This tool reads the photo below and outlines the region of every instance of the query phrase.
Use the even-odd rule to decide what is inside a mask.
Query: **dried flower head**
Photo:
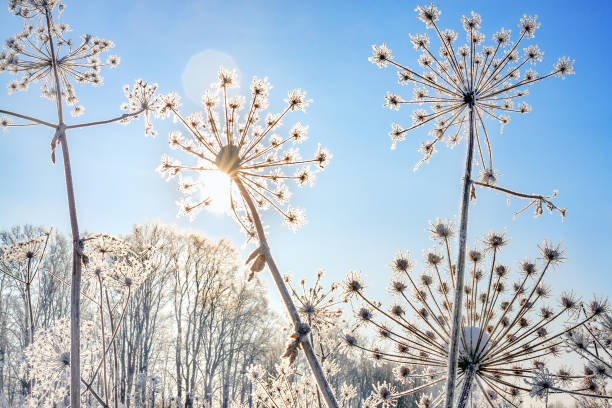
[[[398,402],[397,398],[393,395],[396,393],[396,387],[389,383],[385,382],[378,382],[373,385],[373,390],[369,397],[368,396],[369,403],[373,404],[382,408],[389,408],[396,407]]]
[[[327,330],[336,326],[341,315],[341,311],[337,306],[341,303],[335,297],[337,286],[333,285],[326,291],[321,283],[324,273],[322,269],[317,272],[317,277],[312,287],[306,287],[306,278],[300,281],[300,294],[291,284],[291,280],[285,279],[297,304],[297,308],[304,321],[308,323],[314,331],[321,332]]]
[[[138,78],[131,89],[128,84],[124,86],[124,93],[129,102],[121,105],[121,109],[129,112],[120,123],[127,124],[138,117],[142,113],[144,113],[145,123],[145,135],[149,135],[155,137],[157,133],[153,128],[151,120],[151,112],[159,117],[160,103],[160,98],[156,93],[158,86],[156,83],[150,84]]]
[[[251,212],[245,198],[247,197],[261,209],[273,208],[282,215],[288,227],[295,231],[306,222],[303,210],[285,206],[292,194],[284,182],[293,180],[300,186],[313,184],[316,171],[322,171],[328,164],[333,155],[319,145],[312,159],[302,159],[297,148],[288,146],[299,144],[306,140],[307,127],[298,122],[285,138],[274,133],[282,126],[282,121],[289,112],[304,111],[312,100],[306,98],[306,93],[300,89],[289,92],[285,107],[281,113],[268,113],[263,119],[263,112],[268,106],[268,95],[271,87],[266,78],[262,80],[255,77],[251,84],[251,102],[243,107],[243,98],[229,96],[228,91],[237,84],[235,74],[221,67],[219,71],[219,81],[214,84],[212,90],[206,92],[203,98],[206,120],[199,120],[192,116],[183,116],[179,111],[179,99],[174,93],[162,98],[159,114],[163,117],[170,115],[182,123],[188,134],[187,138],[177,131],[170,132],[169,143],[172,148],[179,149],[195,158],[197,163],[193,165],[185,165],[164,155],[158,171],[169,178],[189,172],[198,176],[197,180],[180,179],[181,189],[187,198],[180,202],[179,214],[193,216],[205,206],[216,211],[232,213],[249,236],[255,235]],[[286,168],[295,168],[295,174],[286,174],[282,171]],[[245,106],[248,111],[241,117],[240,112]],[[221,120],[216,111],[218,107],[221,111]]]
[[[0,53],[0,72],[6,71],[22,77],[18,80],[12,81],[8,84],[8,94],[18,91],[27,90],[32,83],[42,82],[42,96],[52,100],[56,98],[55,80],[53,67],[57,67],[62,97],[69,106],[73,106],[72,115],[79,116],[84,110],[78,103],[73,81],[80,83],[89,83],[95,86],[102,85],[103,79],[100,74],[102,67],[115,67],[119,64],[120,58],[111,54],[104,62],[100,57],[114,46],[114,42],[84,34],[76,42],[66,36],[71,30],[68,24],[58,22],[59,16],[54,20],[53,13],[55,5],[60,4],[60,13],[64,5],[59,1],[37,0],[20,1],[10,0],[9,7],[15,14],[27,20],[35,16],[37,25],[26,22],[23,30],[7,40],[4,46],[5,52]]]
[[[26,401],[26,407],[52,408],[65,405],[68,400],[70,388],[70,322],[65,318],[59,320],[52,326],[37,333],[34,343],[30,345],[24,350],[25,362],[25,369],[33,382],[34,386]],[[95,334],[95,324],[90,321],[82,321],[80,326],[81,334],[81,366],[84,378],[91,376],[95,368],[94,362],[101,353],[100,343]]]
[[[253,383],[253,405],[264,408],[277,408],[282,407],[293,408],[317,407],[320,396],[318,396],[316,383],[311,376],[302,374],[291,367],[281,365],[277,365],[274,372],[268,372],[259,366],[252,366],[247,369],[249,377]],[[339,399],[348,407],[356,396],[356,389],[352,386],[344,384],[340,386]],[[333,375],[337,370],[332,364],[327,364],[327,373]]]
[[[587,350],[591,342],[580,339],[580,332],[575,329],[604,314],[607,309],[605,300],[595,299],[588,308],[583,319],[571,322],[569,327],[559,327],[562,315],[570,320],[578,301],[565,294],[559,308],[543,304],[552,290],[542,281],[553,265],[544,258],[539,268],[529,261],[523,262],[521,270],[515,273],[508,267],[500,263],[498,250],[509,242],[504,233],[489,233],[482,241],[488,250],[475,248],[470,251],[472,270],[464,287],[465,297],[460,322],[458,359],[459,385],[468,395],[473,392],[472,387],[487,395],[488,400],[515,401],[526,388],[518,384],[536,368],[543,369],[548,360],[561,356],[559,346],[564,336],[571,332],[573,344],[580,344],[579,350]],[[397,297],[389,312],[377,301],[368,297],[361,283],[359,291],[351,291],[353,300],[362,304],[354,309],[362,326],[371,330],[379,339],[375,346],[359,345],[375,362],[388,361],[397,364],[394,374],[405,381],[406,390],[385,392],[383,384],[369,398],[369,403],[386,404],[400,396],[418,394],[445,381],[452,316],[452,306],[449,298],[456,289],[454,267],[448,259],[436,257],[430,272],[416,277],[409,273],[402,273],[403,281],[394,274],[389,291]],[[449,234],[444,222],[435,222],[430,230],[436,240],[447,242]],[[435,406],[441,402],[443,396],[424,396],[419,406]],[[408,262],[392,262],[400,273],[406,271]],[[407,320],[405,309],[411,311],[416,321]],[[408,257],[401,253],[395,259],[404,260]],[[541,394],[545,388],[541,386],[536,392]],[[508,282],[512,277],[517,280],[512,284]],[[408,380],[421,379],[417,384]],[[445,245],[449,254],[451,248]]]
[[[446,139],[450,147],[454,147],[460,139],[462,131],[469,132],[472,114],[477,149],[483,168],[483,182],[493,185],[496,180],[490,138],[486,126],[486,120],[498,121],[502,127],[509,122],[508,113],[527,113],[532,109],[524,102],[514,106],[515,99],[528,95],[527,86],[554,75],[565,76],[573,73],[573,61],[566,57],[560,58],[549,74],[537,75],[530,67],[521,78],[521,69],[527,63],[534,65],[542,60],[543,53],[537,45],[530,45],[523,49],[524,55],[519,56],[519,46],[524,40],[533,38],[536,30],[540,25],[537,21],[537,16],[524,16],[519,23],[519,39],[513,44],[510,39],[510,31],[503,28],[492,36],[493,42],[492,47],[484,44],[485,35],[478,31],[482,22],[481,16],[473,11],[460,19],[467,36],[467,44],[462,46],[454,44],[458,37],[457,33],[450,29],[442,30],[437,25],[441,12],[434,4],[416,7],[417,18],[425,23],[426,29],[434,29],[440,43],[439,53],[435,51],[432,41],[427,34],[410,35],[410,40],[415,49],[421,52],[418,63],[424,69],[421,73],[395,61],[391,51],[386,44],[372,46],[373,54],[368,60],[382,68],[391,65],[399,69],[398,74],[400,84],[415,84],[414,99],[404,99],[393,93],[387,93],[385,106],[397,111],[404,104],[418,104],[419,108],[412,114],[412,124],[407,126],[392,124],[392,150],[398,141],[404,141],[406,132],[429,123],[433,125],[432,140],[423,143],[419,150],[424,158],[415,166],[415,170],[423,163],[428,162],[436,150],[436,144]],[[422,105],[429,106],[429,110],[423,109]]]
[[[17,264],[30,262],[34,262],[40,259],[44,253],[49,237],[48,233],[36,237],[18,242],[17,243],[0,248],[0,262],[7,264]]]
[[[84,252],[87,262],[84,268],[84,273],[87,278],[94,281],[95,286],[101,284],[108,288],[121,291],[131,291],[138,287],[147,277],[151,269],[148,250],[141,254],[137,254],[125,241],[106,234],[97,234],[84,238]]]

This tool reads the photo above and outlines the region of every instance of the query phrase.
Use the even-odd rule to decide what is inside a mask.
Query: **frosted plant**
[[[389,48],[384,43],[380,46],[373,45],[373,54],[368,60],[382,68],[391,65],[398,68],[398,82],[402,85],[414,85],[412,98],[407,100],[396,94],[387,93],[384,106],[399,111],[401,104],[428,106],[431,112],[421,108],[415,110],[412,114],[412,125],[405,128],[397,124],[392,124],[392,150],[396,147],[397,142],[405,140],[407,132],[422,126],[431,125],[431,140],[423,143],[420,151],[424,156],[417,166],[428,161],[436,151],[436,145],[445,140],[451,149],[462,140],[462,130],[476,141],[478,155],[485,170],[482,174],[484,183],[494,182],[495,177],[491,141],[485,125],[485,119],[499,122],[502,127],[510,121],[510,113],[528,113],[532,108],[524,102],[516,104],[516,100],[529,94],[527,86],[552,76],[564,77],[574,73],[573,61],[566,57],[560,58],[549,73],[541,75],[534,71],[535,64],[542,61],[544,52],[536,45],[527,45],[523,42],[534,37],[534,33],[540,26],[536,16],[524,16],[518,24],[520,35],[516,42],[512,42],[510,30],[501,29],[492,36],[492,45],[485,45],[485,35],[479,31],[483,19],[473,11],[470,16],[463,16],[461,21],[466,32],[466,44],[460,47],[454,44],[459,34],[450,29],[440,31],[436,23],[441,11],[432,4],[428,6],[419,6],[415,10],[428,29],[434,29],[440,41],[438,53],[433,47],[430,37],[426,34],[410,35],[410,41],[416,51],[421,52],[417,62],[424,71],[420,73],[395,61]],[[520,54],[520,44],[525,46]]]
[[[96,234],[82,239],[84,246],[84,254],[86,255],[85,272],[88,276],[93,277],[97,281],[101,281],[104,287],[110,289],[118,291],[129,291],[139,286],[147,277],[151,268],[150,261],[148,256],[152,248],[145,249],[144,253],[136,254],[128,243],[118,238],[105,234]]]
[[[0,259],[4,264],[8,264],[14,268],[21,270],[29,264],[35,264],[29,266],[36,266],[40,264],[46,250],[50,233],[50,232],[37,237],[18,242],[14,244],[2,247],[0,253]],[[17,276],[15,279],[20,280]]]
[[[342,314],[339,308],[340,300],[336,299],[337,284],[332,284],[327,291],[320,282],[324,275],[324,270],[318,270],[315,282],[311,287],[307,287],[307,279],[300,280],[300,293],[292,286],[290,277],[285,275],[285,281],[289,287],[293,296],[298,306],[298,311],[305,321],[307,321],[313,332],[323,333],[328,329],[336,327]]]
[[[147,277],[151,270],[150,260],[149,256],[153,248],[147,248],[141,253],[136,253],[125,241],[106,234],[96,234],[82,239],[83,244],[84,274],[85,288],[89,290],[87,298],[92,300],[97,312],[102,354],[98,364],[87,381],[82,380],[90,391],[98,373],[102,368],[102,391],[98,396],[108,407],[112,395],[115,407],[119,400],[118,392],[120,377],[117,350],[114,344],[132,294]],[[110,376],[107,366],[107,361],[113,365],[114,369]],[[117,315],[116,310],[122,310]],[[112,355],[107,357],[110,353],[112,347]]]
[[[321,402],[320,397],[317,392],[317,388],[313,386],[313,382],[311,376],[303,374],[287,365],[277,365],[273,374],[267,372],[260,366],[256,365],[248,368],[247,372],[250,380],[253,383],[254,389],[253,405],[264,408],[302,408],[321,407]],[[340,386],[340,396],[341,406],[348,407],[356,396],[356,388],[344,384]]]
[[[467,136],[467,149],[463,180],[457,262],[457,285],[454,300],[453,324],[450,335],[452,339],[449,355],[446,408],[452,407],[458,352],[459,320],[463,289],[469,200],[476,197],[475,187],[489,188],[528,201],[527,205],[519,210],[517,214],[534,207],[536,217],[543,213],[544,208],[560,213],[563,218],[567,211],[550,201],[557,195],[526,194],[496,185],[498,174],[493,165],[493,151],[487,123],[498,121],[502,127],[510,121],[509,113],[526,113],[532,110],[526,102],[516,102],[528,94],[527,86],[553,76],[564,77],[574,73],[574,62],[566,57],[560,58],[553,66],[553,70],[545,74],[539,74],[532,68],[543,59],[543,53],[538,46],[525,44],[540,26],[536,16],[524,16],[518,24],[519,36],[515,42],[511,41],[511,31],[503,28],[493,35],[491,45],[485,45],[485,35],[480,31],[482,20],[480,15],[472,11],[469,16],[462,16],[461,21],[466,34],[467,45],[457,46],[458,33],[450,29],[441,30],[437,25],[441,12],[434,4],[416,7],[417,17],[438,37],[441,47],[436,51],[428,34],[409,35],[411,43],[420,54],[417,62],[424,71],[419,72],[395,61],[391,51],[385,44],[374,46],[370,61],[382,68],[390,65],[398,69],[398,82],[403,85],[414,85],[412,99],[405,99],[398,95],[387,92],[385,106],[398,111],[403,104],[425,106],[430,110],[420,107],[412,113],[412,124],[405,127],[394,123],[390,134],[393,150],[398,142],[405,140],[407,132],[431,124],[430,140],[423,142],[419,150],[424,155],[415,168],[430,160],[442,140],[452,148],[462,140],[462,132]],[[479,182],[471,176],[475,153],[482,165]]]
[[[292,295],[298,305],[298,314],[307,322],[311,329],[308,336],[317,357],[321,363],[325,377],[329,379],[335,376],[338,372],[339,368],[335,361],[341,349],[341,343],[338,339],[338,331],[343,327],[345,322],[341,319],[342,313],[339,307],[341,301],[336,298],[338,285],[334,283],[326,290],[321,282],[324,275],[324,270],[318,270],[313,286],[307,286],[307,279],[300,280],[299,291],[294,288],[288,275],[285,276],[285,281],[289,287]],[[342,406],[347,405],[352,398],[356,397],[356,388],[350,384],[342,384],[336,395]],[[288,364],[292,366],[300,348],[301,344],[296,336],[292,334],[283,357],[288,359]],[[322,407],[319,391],[316,389],[318,407]]]
[[[377,382],[373,387],[373,391],[363,404],[367,406],[370,405],[375,407],[388,408],[393,408],[397,406],[398,401],[395,397],[396,391],[396,387],[388,383],[384,382]]]
[[[99,55],[108,52],[114,45],[112,41],[85,35],[81,36],[79,42],[75,44],[73,40],[64,37],[72,30],[68,24],[62,23],[50,26],[51,35],[55,40],[54,56],[49,45],[49,31],[44,20],[45,12],[33,17],[33,24],[26,23],[23,30],[7,40],[5,44],[7,51],[0,54],[0,70],[23,76],[18,80],[11,81],[8,85],[9,95],[16,91],[27,90],[30,84],[42,82],[41,91],[41,96],[54,100],[56,96],[54,80],[54,59],[56,63],[57,71],[61,83],[62,95],[67,105],[74,107],[70,114],[74,116],[79,116],[84,113],[84,108],[79,104],[72,81],[79,83],[89,83],[95,86],[101,85],[104,79],[99,75],[103,66],[117,67],[119,63],[120,58],[114,55],[108,57],[106,63],[102,62]]]
[[[565,343],[566,349],[579,355],[584,362],[584,367],[583,372],[588,376],[588,380],[583,383],[583,388],[596,393],[602,396],[607,396],[607,399],[595,401],[591,399],[579,398],[579,405],[585,407],[609,407],[611,397],[607,390],[607,385],[612,375],[612,317],[606,312],[593,321],[567,333],[565,339]],[[582,313],[587,313],[583,308]]]
[[[327,167],[332,155],[319,145],[312,159],[301,159],[297,148],[288,146],[300,144],[307,138],[307,126],[297,123],[289,131],[288,135],[282,137],[273,133],[281,127],[282,121],[289,112],[304,111],[312,100],[306,99],[306,93],[300,89],[290,91],[285,101],[286,105],[280,113],[268,113],[260,125],[260,117],[269,105],[268,96],[271,86],[267,80],[254,77],[250,85],[251,99],[246,106],[244,97],[230,94],[231,89],[238,87],[238,79],[235,71],[228,70],[220,66],[217,80],[202,98],[205,111],[184,116],[179,110],[181,100],[175,92],[162,97],[159,113],[162,117],[172,117],[182,124],[187,136],[176,130],[170,131],[169,142],[171,147],[182,151],[195,160],[194,164],[185,165],[175,159],[164,155],[158,171],[169,178],[178,176],[179,188],[187,197],[179,203],[179,214],[193,217],[205,207],[232,214],[249,238],[257,238],[260,245],[247,259],[251,272],[256,273],[268,265],[294,325],[296,348],[303,348],[314,376],[328,406],[332,408],[337,405],[307,336],[310,329],[301,319],[270,252],[259,211],[270,207],[282,215],[288,227],[294,231],[305,223],[303,211],[292,207],[283,207],[291,195],[285,181],[295,181],[299,186],[312,185],[316,173],[313,166],[319,171]],[[292,176],[284,174],[282,169],[299,167]],[[196,176],[195,180],[183,176],[186,172]],[[246,115],[240,116],[240,111],[247,106]]]
[[[339,328],[341,315],[335,295],[338,286],[334,283],[327,291],[320,282],[323,277],[323,271],[319,270],[313,286],[308,286],[306,280],[300,280],[299,292],[292,285],[289,276],[284,277],[298,306],[298,311],[304,320],[308,322],[312,329],[307,335],[321,364],[325,378],[329,380],[338,374],[340,368],[335,359],[339,350],[340,343],[334,330]],[[261,403],[265,406],[271,406],[302,407],[310,406],[321,407],[323,403],[320,392],[311,380],[310,375],[305,375],[298,370],[299,365],[293,363],[302,344],[292,335],[284,356],[286,363],[278,366],[274,375],[267,373],[259,366],[252,366],[249,371],[249,377],[256,387],[255,402]],[[342,383],[335,393],[340,405],[348,407],[357,396],[357,390],[354,385]],[[283,396],[292,396],[286,398],[283,403]]]
[[[35,308],[32,296],[32,285],[37,278],[40,286],[40,269],[49,241],[51,231],[43,235],[0,248],[0,272],[15,280],[19,285],[25,296],[26,303],[28,335],[28,344],[34,343],[35,323],[36,319],[34,310],[38,310],[38,304]]]
[[[238,86],[237,74],[220,66],[218,75],[219,79],[201,98],[206,111],[185,116],[179,112],[180,99],[174,92],[163,98],[162,115],[172,115],[182,123],[187,133],[187,138],[178,130],[172,131],[169,136],[170,147],[186,152],[196,161],[196,165],[184,165],[175,159],[163,155],[158,172],[170,178],[187,173],[196,174],[196,180],[179,177],[180,190],[188,197],[180,202],[180,214],[194,216],[205,207],[231,212],[249,236],[256,236],[253,217],[248,202],[254,202],[258,209],[272,208],[281,214],[289,228],[295,231],[306,222],[302,211],[291,207],[283,208],[292,195],[285,183],[292,180],[300,186],[313,185],[317,171],[324,170],[332,156],[326,149],[318,148],[312,159],[302,159],[296,146],[306,140],[308,127],[298,122],[289,131],[288,135],[281,136],[274,132],[280,128],[283,119],[289,112],[304,111],[312,100],[306,99],[306,93],[299,89],[289,92],[285,101],[287,105],[279,114],[268,113],[260,125],[260,116],[269,105],[268,96],[271,86],[266,79],[262,80],[255,77],[250,85],[251,97],[246,116],[241,118],[239,114],[245,107],[245,98],[240,96],[229,96],[230,89]],[[285,167],[296,170],[293,174],[286,175],[283,171]],[[218,117],[217,108],[221,111],[222,120]]]
[[[470,278],[463,289],[466,300],[462,308],[458,355],[458,407],[464,408],[474,388],[483,394],[488,406],[494,407],[501,402],[520,407],[521,395],[532,390],[524,385],[523,380],[536,368],[546,367],[547,361],[559,356],[565,335],[602,316],[607,310],[607,301],[595,299],[586,306],[587,312],[583,318],[575,321],[571,318],[584,305],[570,293],[561,294],[558,307],[544,304],[552,289],[544,283],[544,276],[564,262],[564,251],[558,246],[546,241],[539,246],[539,257],[537,261],[525,260],[520,263],[518,273],[511,274],[510,267],[500,262],[501,253],[509,240],[504,233],[491,232],[482,238],[481,247],[474,247],[468,253]],[[413,370],[416,374],[405,375],[419,382],[405,390],[393,391],[389,400],[431,389],[446,380],[453,306],[449,294],[456,289],[457,283],[453,265],[449,262],[450,240],[454,235],[454,228],[447,221],[436,220],[429,229],[432,238],[442,250],[435,248],[424,252],[425,270],[419,274],[414,269],[414,263],[408,252],[399,252],[390,264],[393,274],[388,291],[397,299],[388,309],[366,296],[362,279],[357,273],[350,273],[343,286],[347,298],[356,300],[356,318],[378,335],[379,340],[372,347],[350,335],[344,335],[345,347],[366,351],[375,361],[395,363]],[[421,406],[441,406],[446,394],[442,392],[428,401]],[[590,377],[586,374],[571,377],[584,382]],[[567,374],[562,370],[554,375],[555,379],[563,379]],[[564,316],[568,327],[557,328]],[[567,392],[584,392],[580,388],[568,388]],[[408,314],[414,314],[415,320],[409,320]]]
[[[24,350],[25,364],[33,384],[31,395],[26,400],[25,407],[52,408],[60,406],[69,406],[70,397],[70,374],[71,358],[70,335],[70,323],[66,318],[58,320],[52,327],[39,331],[34,342]],[[81,353],[82,371],[85,376],[94,371],[91,362],[98,358],[101,351],[100,344],[95,335],[95,323],[86,320],[81,322]]]
[[[54,100],[56,105],[57,121],[42,120],[33,116],[7,110],[0,106],[0,120],[0,128],[4,131],[11,127],[44,126],[54,130],[54,135],[51,141],[51,160],[55,164],[55,150],[59,143],[62,150],[68,206],[73,245],[73,267],[71,287],[71,316],[73,353],[72,358],[72,385],[74,389],[71,407],[78,408],[81,404],[77,397],[80,386],[79,331],[82,251],[78,224],[72,173],[67,138],[67,130],[117,122],[126,123],[142,114],[145,114],[145,133],[154,134],[149,118],[149,113],[157,108],[156,86],[139,81],[133,90],[125,89],[130,103],[124,107],[130,112],[111,119],[93,122],[66,124],[64,112],[65,107],[72,107],[71,116],[83,115],[84,109],[78,102],[73,82],[102,85],[101,68],[105,66],[116,67],[120,58],[111,54],[103,63],[101,56],[114,46],[111,41],[84,34],[76,41],[69,38],[70,25],[58,22],[65,5],[61,0],[9,0],[9,11],[24,19],[24,29],[7,40],[0,55],[0,71],[20,75],[19,79],[8,83],[8,94],[28,89],[30,84],[41,83],[42,96]]]
[[[40,304],[40,292],[36,306],[34,303],[32,289],[32,285],[38,279],[38,286],[40,289],[40,268],[48,246],[51,231],[43,235],[0,248],[0,273],[1,273],[16,281],[25,299],[25,311],[27,316],[24,326],[27,327],[27,339],[25,346],[33,344],[35,336],[37,314]],[[33,384],[29,382],[30,393]],[[0,365],[4,364],[3,357]]]
[[[554,374],[544,367],[538,367],[533,373],[525,382],[529,389],[529,396],[545,401],[547,407],[550,394],[568,394],[577,399],[577,406],[586,407],[609,407],[609,401],[612,397],[606,393],[605,384],[605,375],[593,373],[586,369],[583,376],[574,376],[566,369],[561,369],[559,374]],[[574,382],[578,382],[578,389],[571,390],[565,388]]]

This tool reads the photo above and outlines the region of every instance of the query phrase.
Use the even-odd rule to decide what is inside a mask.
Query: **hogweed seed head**
[[[319,144],[312,159],[301,159],[298,148],[289,146],[303,143],[307,138],[308,127],[298,123],[290,129],[287,137],[276,134],[288,112],[305,111],[312,100],[306,98],[306,92],[298,89],[289,92],[285,100],[286,106],[282,112],[261,117],[269,104],[267,99],[271,86],[266,79],[253,78],[250,86],[251,100],[247,105],[243,97],[236,96],[228,97],[228,89],[239,87],[236,72],[220,67],[217,82],[203,95],[204,113],[183,116],[179,110],[180,104],[178,95],[172,93],[160,99],[158,113],[161,117],[172,117],[181,123],[188,133],[187,137],[172,131],[169,138],[169,146],[182,151],[196,160],[195,165],[184,165],[177,160],[164,156],[158,171],[169,179],[189,172],[199,178],[188,183],[189,188],[180,188],[186,196],[180,203],[179,214],[193,217],[203,208],[232,214],[249,237],[255,235],[252,215],[242,196],[246,193],[261,211],[271,207],[282,215],[287,226],[294,232],[307,222],[303,211],[286,205],[292,194],[285,183],[292,180],[301,187],[313,185],[318,172],[326,168],[333,155]],[[285,174],[284,169],[295,169],[294,174]]]
[[[526,387],[519,385],[533,369],[544,370],[548,361],[561,356],[560,342],[567,335],[575,349],[586,350],[591,343],[577,327],[599,316],[607,316],[607,300],[595,298],[586,308],[587,317],[575,322],[576,311],[582,304],[570,293],[563,293],[560,306],[554,307],[544,303],[553,291],[542,281],[550,263],[545,257],[537,262],[523,261],[516,273],[499,261],[499,250],[510,242],[504,233],[491,232],[480,241],[486,246],[486,250],[475,248],[470,251],[469,256],[473,264],[464,287],[465,299],[463,304],[459,348],[459,372],[465,374],[469,368],[483,385],[483,390],[491,401],[518,398]],[[446,374],[445,366],[448,355],[448,339],[452,318],[452,305],[448,296],[456,290],[456,278],[453,266],[446,263],[432,251],[427,251],[425,261],[430,267],[428,272],[415,277],[408,273],[412,266],[407,253],[398,252],[391,264],[394,273],[388,291],[396,296],[396,301],[387,308],[367,295],[360,280],[357,286],[354,282],[354,275],[348,276],[349,287],[358,287],[358,297],[360,305],[354,308],[360,328],[371,330],[378,340],[371,346],[360,344],[358,348],[368,354],[375,364],[388,360],[395,363],[394,374],[409,389],[400,391],[398,395],[416,394],[443,381]],[[388,393],[381,384],[368,399],[369,404],[393,404],[395,391]],[[438,220],[428,230],[438,242],[452,236],[446,222]],[[423,396],[419,406],[432,406],[439,397]],[[542,374],[534,395],[545,392]],[[588,374],[571,378],[572,384],[590,378]],[[561,316],[567,316],[569,327],[558,324]],[[410,377],[421,378],[421,385],[414,387]],[[426,376],[422,369],[431,365],[435,370]],[[601,372],[600,365],[591,364],[591,372]],[[408,321],[408,312],[412,312],[415,322]],[[557,245],[545,244],[547,248],[558,249]],[[508,282],[513,275],[516,281]],[[561,258],[554,255],[554,262]],[[598,385],[589,384],[594,390]]]
[[[410,34],[410,41],[415,50],[419,51],[418,64],[425,70],[421,72],[395,61],[390,50],[384,42],[381,46],[373,45],[369,61],[381,68],[392,66],[398,69],[399,83],[403,85],[414,83],[414,98],[407,100],[398,95],[388,92],[384,106],[397,111],[403,105],[419,105],[412,115],[412,124],[405,126],[393,123],[390,134],[393,150],[398,142],[405,140],[405,134],[409,131],[428,124],[433,126],[432,140],[423,142],[419,150],[424,157],[415,165],[415,170],[423,163],[427,163],[436,151],[437,144],[444,139],[452,149],[461,139],[461,133],[469,131],[469,112],[473,109],[475,118],[475,136],[478,142],[478,154],[485,172],[484,182],[494,184],[493,157],[487,126],[487,120],[499,122],[502,129],[510,120],[508,113],[528,113],[532,108],[523,101],[514,106],[515,99],[528,95],[527,86],[554,75],[564,77],[574,73],[572,60],[566,57],[559,59],[549,74],[539,75],[531,68],[522,67],[528,62],[530,67],[542,61],[544,52],[536,45],[528,45],[522,48],[523,54],[519,53],[521,43],[534,37],[535,32],[540,26],[536,16],[523,16],[518,23],[520,38],[513,44],[511,38],[511,31],[502,28],[491,37],[493,45],[485,45],[485,35],[479,31],[482,23],[482,17],[473,11],[460,19],[466,34],[467,44],[462,46],[452,45],[458,38],[458,33],[449,29],[442,30],[437,25],[441,12],[435,5],[416,7],[417,18],[422,21],[427,29],[434,29],[440,44],[437,52],[427,34]]]

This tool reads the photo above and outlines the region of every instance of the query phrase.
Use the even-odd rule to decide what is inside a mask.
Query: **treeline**
[[[98,294],[95,261],[92,253],[83,289],[82,317],[101,346],[95,352],[98,355],[107,350],[102,364],[92,348],[89,360],[82,361],[85,389],[82,402],[90,406],[125,406],[126,407],[254,407],[254,387],[247,373],[249,367],[257,365],[272,373],[281,361],[289,326],[269,307],[266,289],[257,278],[249,281],[235,246],[227,239],[213,240],[192,232],[187,233],[155,223],[134,226],[133,231],[122,239],[135,254],[147,252],[146,276],[128,291],[107,290]],[[43,337],[58,329],[53,326],[63,323],[69,331],[71,244],[60,232],[49,233],[41,227],[19,226],[0,232],[0,244],[4,252],[0,258],[0,406],[12,407],[27,405],[30,394],[38,393],[37,406],[58,407],[58,388],[68,389],[69,377],[44,384],[45,364],[29,365],[25,350],[35,355]],[[391,377],[388,367],[375,367],[369,360],[339,355],[334,359],[343,369],[333,377],[336,390],[343,384],[354,386],[358,395],[350,405],[356,407],[370,393],[373,382]],[[15,251],[15,244],[29,240],[35,242],[31,259],[25,256],[26,262],[17,262],[6,251]],[[55,401],[43,394],[53,391]],[[116,263],[113,268],[125,268],[125,263]]]

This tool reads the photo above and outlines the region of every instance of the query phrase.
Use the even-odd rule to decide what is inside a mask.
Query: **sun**
[[[231,213],[231,207],[230,190],[232,187],[231,178],[227,173],[217,170],[213,170],[204,173],[201,181],[204,194],[211,198],[210,204],[208,205],[207,209],[215,213],[222,214]]]

